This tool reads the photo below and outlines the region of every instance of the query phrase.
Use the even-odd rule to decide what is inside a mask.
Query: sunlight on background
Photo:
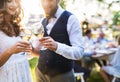
[[[89,21],[90,20],[91,23],[94,23],[101,24],[103,20],[109,20],[110,23],[112,23],[112,20],[111,20],[113,16],[112,12],[110,11],[116,11],[120,10],[120,8],[119,4],[113,4],[113,5],[110,10],[108,10],[106,5],[107,4],[111,3],[112,1],[116,1],[114,0],[105,0],[105,2],[106,4],[101,4],[96,0],[75,0],[74,4],[72,0],[68,0],[70,1],[67,1],[66,8],[66,10],[68,10],[72,12],[72,13],[76,15],[80,22],[84,20],[86,17]],[[31,15],[29,14],[38,15],[43,14],[43,11],[40,5],[40,0],[22,0],[22,4],[24,9],[25,15],[24,23],[29,20],[26,19]],[[100,18],[98,15],[99,13],[101,16]]]
[[[40,0],[22,0],[22,5],[24,12],[24,18],[22,22],[22,25],[24,25],[28,23],[29,19],[29,18],[31,15],[35,16],[39,16],[43,14],[43,11],[40,4]]]
[[[119,11],[120,9],[120,5],[116,3],[112,5],[113,6],[109,9],[108,10],[107,5],[113,1],[116,1],[114,0],[104,0],[105,3],[102,4],[96,0],[75,0],[74,4],[72,1],[68,1],[67,4],[67,5],[66,9],[70,11],[75,14],[78,18],[80,22],[84,20],[86,17],[90,23],[92,23],[103,24],[101,23],[105,20],[107,20],[111,23],[110,24],[112,23],[112,19],[113,15],[112,11]],[[100,15],[102,16],[97,16]]]
[[[25,13],[36,14],[41,14],[42,12],[42,10],[40,6],[40,0],[22,0],[22,4],[25,11]]]

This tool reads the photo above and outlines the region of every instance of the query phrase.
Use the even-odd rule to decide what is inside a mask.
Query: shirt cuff
[[[55,52],[60,55],[64,54],[63,53],[63,49],[65,44],[64,44],[57,42],[58,46]]]

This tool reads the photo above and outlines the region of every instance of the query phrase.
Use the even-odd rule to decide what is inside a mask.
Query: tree
[[[120,25],[120,11],[116,11],[118,12],[114,12],[113,23],[113,25]]]
[[[60,0],[60,4],[63,9],[67,8],[66,7],[66,4],[67,0]]]
[[[63,9],[66,9],[66,6],[67,0],[60,0],[60,4]],[[76,0],[71,0],[74,2]],[[68,1],[69,1],[70,0],[68,0]]]
[[[120,0],[118,0],[114,1],[114,0],[110,3],[109,4],[104,1],[106,0],[98,0],[98,2],[103,3],[108,5],[108,9],[111,9],[109,8],[113,6],[111,5],[118,3],[119,5],[120,1]]]

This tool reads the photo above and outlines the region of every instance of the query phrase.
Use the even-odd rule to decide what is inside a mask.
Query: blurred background
[[[116,38],[120,33],[120,0],[61,0],[60,5],[65,9],[72,12],[77,17],[80,22],[81,27],[83,32],[83,36],[85,35],[85,31],[88,29],[91,29],[93,34],[92,38],[97,38],[99,34],[100,31],[99,28],[102,28],[103,32],[104,32],[105,36],[108,40],[115,40]],[[35,23],[36,23],[40,22],[43,17],[44,17],[44,13],[41,7],[40,0],[22,0],[22,3],[25,14],[24,15],[24,19],[23,22],[22,20],[23,28],[28,29],[36,29]],[[94,69],[93,67],[90,78],[87,79],[87,82],[104,82],[102,78],[99,73],[99,71],[96,66]],[[32,76],[33,76],[33,80],[35,79],[34,72],[34,67],[36,66],[37,62],[37,58],[30,58],[29,60],[31,68]]]
[[[120,0],[68,0],[70,1],[66,0],[61,0],[60,4],[63,8],[72,12],[72,13],[76,15],[80,22],[81,26],[81,27],[83,30],[83,36],[85,31],[85,30],[89,28],[95,29],[101,27],[101,25],[105,23],[105,20],[109,28],[110,28],[115,31],[118,30],[120,30]],[[36,22],[40,22],[41,19],[44,15],[44,13],[41,7],[40,0],[22,0],[22,3],[25,14],[24,19],[22,23],[26,26],[23,27],[28,28],[32,28],[31,25],[32,25]],[[113,37],[111,36],[116,36],[117,31],[114,35],[113,34],[109,37],[111,38]],[[88,22],[88,24],[87,24],[83,22]],[[108,32],[107,30],[106,32]],[[95,35],[95,32],[94,33]]]

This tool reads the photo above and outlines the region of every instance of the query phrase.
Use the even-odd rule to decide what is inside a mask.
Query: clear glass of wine
[[[24,28],[21,30],[20,36],[22,41],[25,41],[31,44],[30,45],[32,48],[32,45],[29,41],[32,35],[31,30]],[[25,55],[29,55],[31,53],[25,52],[24,53]]]
[[[41,22],[37,23],[35,25],[36,29],[35,27],[36,30],[34,30],[34,35],[39,38],[39,39],[43,37],[44,33],[44,28],[42,24],[41,23]],[[45,50],[47,49],[43,46],[42,45],[41,50]]]
[[[25,41],[29,41],[32,35],[31,31],[28,29],[23,29],[20,35],[21,39]]]

